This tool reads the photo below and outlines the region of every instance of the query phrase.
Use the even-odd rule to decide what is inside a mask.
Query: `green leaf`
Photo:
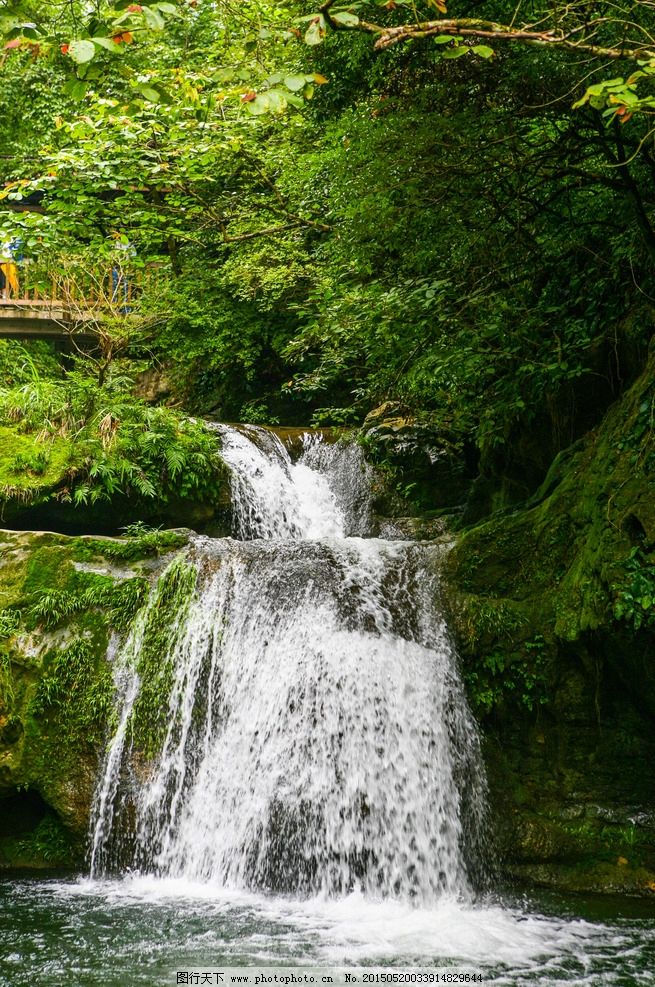
[[[72,79],[65,83],[63,90],[66,95],[77,101],[81,100],[87,92],[88,84],[84,81],[77,79]]]
[[[332,19],[336,22],[351,27],[355,26],[359,24],[359,17],[351,12],[345,11],[332,12]]]
[[[453,35],[439,35],[432,39],[435,44],[440,45],[449,43],[454,40]]]
[[[77,40],[70,43],[68,53],[73,60],[78,64],[83,64],[91,61],[94,57],[96,52],[96,48],[93,41],[84,39],[86,40]]]
[[[304,100],[296,94],[290,93],[286,93],[285,97],[288,104],[297,108],[303,108],[304,104]]]
[[[442,57],[451,59],[460,57],[467,54],[470,49],[465,46],[456,46],[449,49],[444,50]]]
[[[177,13],[177,9],[175,5],[171,3],[167,2],[160,2],[156,4],[157,9],[165,13],[173,15]]]
[[[271,112],[283,113],[287,108],[288,102],[286,93],[278,90],[272,90],[268,93]]]
[[[253,100],[245,104],[248,112],[252,115],[258,116],[268,113],[271,107],[270,93],[264,93],[259,95]]]
[[[164,29],[165,25],[165,21],[161,14],[151,8],[144,6],[142,11],[142,15],[148,27],[155,31],[160,31]]]
[[[314,46],[321,44],[324,40],[325,36],[325,30],[321,25],[320,21],[313,21],[305,34],[304,40],[307,45]]]
[[[92,40],[95,45],[103,48],[112,53],[120,53],[121,49],[119,45],[111,38],[107,37],[94,37]]]
[[[293,75],[285,77],[284,82],[285,86],[292,92],[297,92],[303,89],[307,81],[305,75]]]
[[[161,103],[161,94],[155,89],[148,86],[144,86],[140,88],[140,92],[143,97],[150,102],[155,103]]]
[[[472,48],[472,50],[475,54],[485,59],[489,59],[493,57],[495,53],[491,47],[484,45],[477,45]]]

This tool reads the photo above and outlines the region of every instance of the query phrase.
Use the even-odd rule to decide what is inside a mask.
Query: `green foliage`
[[[461,634],[467,646],[472,650],[485,640],[511,640],[517,630],[526,625],[527,619],[521,610],[504,601],[496,600],[477,600],[474,607],[466,607],[464,619],[461,624]]]
[[[31,342],[24,345],[14,340],[1,339],[0,344],[0,379],[5,386],[17,386],[31,382],[40,376],[60,376],[60,366],[50,345],[43,342]]]
[[[121,628],[127,627],[143,603],[147,593],[147,581],[141,578],[135,578],[112,583],[103,579],[81,591],[51,590],[41,595],[32,606],[29,616],[41,626],[47,629],[53,628],[77,614],[93,609],[102,609],[112,625]]]
[[[457,602],[456,626],[464,657],[464,678],[472,705],[481,716],[494,710],[516,706],[530,711],[548,701],[547,672],[551,649],[540,632],[526,639],[526,629],[530,622],[524,610],[512,601],[463,596]]]
[[[90,743],[99,741],[102,737],[111,713],[113,702],[113,691],[110,671],[102,656],[99,661],[88,641],[80,640],[51,654],[47,666],[47,671],[41,678],[31,705],[31,715],[38,717],[57,715],[70,733],[84,737]]]
[[[0,650],[0,709],[9,709],[14,699],[14,693],[13,678],[10,654],[3,650]]]
[[[472,703],[480,715],[488,714],[491,710],[517,704],[530,711],[548,702],[547,675],[548,649],[543,637],[538,634],[532,639],[524,642],[521,653],[508,653],[507,649],[497,648],[483,655],[465,671],[464,677]]]
[[[156,499],[164,503],[174,498],[203,497],[210,500],[217,495],[222,480],[222,467],[213,437],[202,425],[166,408],[152,408],[132,395],[132,378],[112,368],[100,384],[88,365],[83,362],[62,378],[44,377],[35,373],[29,381],[18,386],[0,386],[0,423],[19,427],[28,436],[36,434],[36,443],[11,457],[5,469],[10,474],[17,474],[15,487],[25,487],[31,477],[46,478],[54,451],[66,444],[66,468],[57,474],[54,494],[58,500],[79,505],[91,505],[122,496],[144,501]],[[5,496],[10,500],[14,494],[14,484],[7,484]]]
[[[225,420],[240,420],[243,408],[248,415],[248,406],[259,407],[260,420],[271,422],[276,417],[288,421],[291,401],[280,393],[280,383],[288,373],[280,351],[289,338],[294,324],[282,300],[259,307],[256,298],[233,298],[221,275],[207,258],[194,252],[189,258],[189,266],[182,282],[170,281],[151,302],[158,312],[167,313],[165,322],[156,336],[159,356],[170,369],[176,393],[194,410],[219,416]],[[252,271],[253,280],[258,272]]]
[[[588,103],[595,109],[602,111],[602,117],[609,123],[617,121],[624,125],[635,114],[652,114],[655,110],[655,97],[649,92],[643,92],[644,84],[652,83],[655,72],[655,61],[652,57],[639,61],[639,68],[627,77],[616,77],[603,80],[588,87],[582,97],[574,103],[574,108],[579,108]],[[637,92],[641,87],[642,93]]]
[[[655,466],[655,382],[650,382],[644,390],[629,428],[622,433],[616,443],[616,449],[620,452],[629,452],[630,465],[646,475],[652,473]]]
[[[172,562],[159,579],[156,590],[151,596],[133,631],[136,648],[132,658],[141,681],[140,690],[131,715],[130,725],[136,745],[149,759],[157,754],[169,725],[169,702],[173,679],[173,658],[176,646],[184,629],[186,612],[194,596],[197,574],[195,568],[188,563],[183,554]]]
[[[249,424],[276,425],[280,425],[280,419],[271,413],[263,401],[253,400],[243,405],[240,411],[238,418],[240,422]]]
[[[186,541],[185,536],[174,531],[152,528],[142,522],[135,522],[124,529],[125,537],[118,540],[91,541],[91,546],[107,558],[116,561],[131,561],[150,555],[158,555],[182,547]]]
[[[21,618],[21,612],[15,609],[2,609],[0,612],[0,640],[11,637],[17,631]]]
[[[642,117],[599,130],[595,109],[570,107],[581,86],[578,62],[552,45],[502,47],[456,30],[433,28],[409,47],[383,43],[377,54],[357,31],[377,22],[382,33],[444,12],[430,3],[331,5],[315,14],[295,2],[175,5],[168,12],[151,3],[129,12],[101,3],[94,18],[76,17],[77,3],[57,18],[34,13],[35,38],[6,21],[5,34],[20,43],[8,51],[8,88],[13,93],[22,70],[35,79],[40,116],[29,110],[19,146],[39,149],[44,173],[35,176],[32,158],[12,160],[3,202],[14,207],[35,192],[44,211],[3,211],[2,236],[19,233],[27,256],[75,256],[88,251],[106,272],[129,245],[137,266],[159,272],[139,302],[148,327],[128,345],[129,354],[160,363],[169,374],[173,399],[193,410],[232,420],[357,424],[380,401],[394,399],[444,437],[454,451],[476,447],[490,473],[535,431],[528,493],[534,491],[556,453],[590,428],[640,367],[653,326],[655,232],[650,138]],[[116,367],[105,380],[81,380],[82,371],[10,382],[0,412],[36,430],[44,421],[76,438],[71,474],[60,493],[80,506],[126,493],[149,502],[189,479],[187,496],[210,494],[218,483],[200,433],[171,413],[128,402]],[[589,24],[578,9],[554,7],[533,12],[581,42],[597,33],[603,45],[617,45],[622,16]],[[599,61],[592,83],[616,100],[619,83]],[[628,84],[648,95],[650,64],[647,58]],[[38,34],[45,58],[28,68],[25,55]],[[498,6],[484,15],[504,24],[507,12]],[[21,125],[9,113],[6,144]]]
[[[49,460],[48,454],[45,450],[41,449],[30,456],[24,456],[21,452],[16,455],[10,467],[12,471],[19,472],[24,471],[30,473],[35,476],[42,476],[46,473]]]
[[[33,606],[31,616],[43,626],[47,628],[55,627],[64,620],[86,608],[87,604],[82,595],[53,590],[44,594]]]
[[[622,566],[623,578],[620,584],[614,586],[614,613],[617,618],[626,622],[636,630],[655,627],[655,561],[639,546],[633,548]]]
[[[44,862],[58,867],[69,866],[75,862],[76,858],[75,848],[70,835],[56,816],[48,814],[27,838],[19,842],[17,848],[18,854],[32,861]]]

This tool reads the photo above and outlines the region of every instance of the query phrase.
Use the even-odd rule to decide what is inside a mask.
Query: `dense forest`
[[[642,891],[654,888],[653,763],[655,584],[655,377],[649,347],[655,323],[655,18],[649,2],[506,3],[501,0],[382,0],[349,4],[218,0],[5,2],[0,5],[3,52],[0,88],[0,239],[5,282],[66,296],[78,318],[65,341],[0,338],[0,496],[5,527],[112,536],[127,527],[148,550],[161,538],[143,525],[211,529],[225,512],[225,468],[203,420],[343,429],[357,436],[380,475],[379,511],[448,525],[456,537],[444,591],[472,705],[485,724],[492,793],[506,809],[500,841],[511,848],[510,871],[551,886]],[[0,634],[8,663],[19,618],[52,627],[76,610],[47,612],[49,587],[34,573],[22,583],[8,562],[0,593]],[[104,312],[90,340],[80,330],[93,304]]]
[[[128,463],[146,458],[127,423],[153,415],[132,396],[145,371],[158,373],[141,391],[185,412],[266,424],[360,425],[369,411],[387,400],[466,460],[469,472],[506,471],[509,503],[533,492],[556,454],[591,428],[643,367],[650,333],[653,166],[648,87],[648,24],[640,25],[634,53],[619,63],[630,78],[616,79],[617,59],[587,50],[601,45],[618,55],[630,19],[574,5],[529,17],[547,37],[574,39],[566,45],[521,43],[518,26],[527,16],[491,6],[483,20],[514,23],[519,41],[493,27],[504,43],[483,45],[465,24],[460,35],[437,4],[357,4],[317,15],[301,4],[8,5],[3,13],[3,241],[18,239],[23,260],[87,284],[119,265],[149,274],[134,317],[103,325],[102,351],[90,358],[75,354],[63,375],[43,353],[28,359],[4,343],[3,418],[9,424],[17,401],[54,434],[84,434],[71,494],[81,500],[128,489],[146,496],[163,493],[172,467],[158,457],[186,452],[173,414],[156,416],[152,467],[130,476]],[[392,31],[428,17],[444,18],[445,29],[397,34],[393,44],[355,29],[370,16]],[[100,420],[117,433],[97,447]],[[202,438],[193,441],[203,482]]]

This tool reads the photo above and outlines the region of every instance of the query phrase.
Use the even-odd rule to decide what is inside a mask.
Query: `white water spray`
[[[369,896],[389,896],[425,903],[446,895],[468,896],[467,853],[481,836],[485,791],[475,726],[467,707],[443,620],[434,612],[438,589],[434,547],[362,537],[370,527],[370,480],[357,447],[308,441],[295,464],[276,435],[253,427],[240,431],[220,425],[223,455],[232,471],[235,530],[241,540],[196,538],[188,552],[188,563],[197,570],[197,589],[171,651],[172,682],[165,739],[146,781],[119,799],[121,780],[138,754],[125,741],[135,695],[124,688],[119,730],[110,749],[97,800],[93,854],[95,872],[100,874],[112,858],[111,845],[131,827],[131,861],[146,872],[224,887],[331,894],[360,889]],[[113,859],[125,859],[125,847]]]

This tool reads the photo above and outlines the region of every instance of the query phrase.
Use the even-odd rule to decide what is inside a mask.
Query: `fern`
[[[52,628],[74,614],[85,608],[85,603],[83,595],[76,595],[62,591],[53,590],[42,595],[33,605],[31,614],[36,621],[46,628]]]
[[[186,458],[183,450],[177,446],[165,446],[164,452],[167,468],[171,478],[174,479],[184,470],[186,463]]]
[[[62,501],[83,507],[131,494],[144,501],[168,500],[175,494],[203,493],[210,498],[217,493],[223,479],[223,469],[214,435],[201,423],[183,418],[179,413],[168,408],[150,408],[132,395],[133,380],[121,372],[110,372],[103,386],[99,387],[91,371],[92,363],[77,358],[74,369],[61,379],[40,376],[35,365],[28,369],[18,385],[0,387],[0,423],[19,424],[22,430],[38,432],[39,440],[67,438],[75,444],[75,466],[67,471],[55,496]],[[33,473],[42,473],[48,466],[44,458],[26,465]],[[20,496],[12,487],[5,500]]]
[[[4,609],[0,611],[0,639],[5,639],[10,637],[17,631],[21,617],[20,611],[11,609]]]

